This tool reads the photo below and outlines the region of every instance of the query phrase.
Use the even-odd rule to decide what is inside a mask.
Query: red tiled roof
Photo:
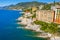
[[[27,13],[31,11],[29,10],[24,11]]]

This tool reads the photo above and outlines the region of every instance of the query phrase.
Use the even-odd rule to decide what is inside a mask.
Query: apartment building
[[[54,11],[52,10],[40,10],[36,11],[36,19],[42,21],[50,23],[48,22],[54,22]]]
[[[37,10],[36,13],[36,19],[41,21],[48,22],[53,22],[59,24],[60,24],[60,6],[56,5],[57,6],[53,6],[52,5],[51,10]]]
[[[56,5],[57,6],[52,6],[51,9],[55,11],[55,18],[54,22],[60,24],[60,6]]]

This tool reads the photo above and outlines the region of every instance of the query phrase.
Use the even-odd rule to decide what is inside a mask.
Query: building
[[[45,6],[43,5],[41,5],[40,4],[39,9],[41,9]]]
[[[59,24],[60,24],[60,6],[56,5],[57,6],[53,6],[52,5],[51,10],[40,10],[36,11],[36,19],[41,21],[48,22],[53,22]]]
[[[33,12],[37,10],[37,7],[32,7],[32,12]]]
[[[26,17],[30,17],[32,14],[31,15],[30,10],[26,10],[24,16]]]
[[[36,19],[42,21],[47,22],[50,23],[48,22],[53,22],[54,20],[54,11],[52,10],[39,10],[37,11],[36,12]]]
[[[54,22],[60,24],[60,6],[56,5],[57,6],[52,6],[51,9],[55,11],[55,18]]]

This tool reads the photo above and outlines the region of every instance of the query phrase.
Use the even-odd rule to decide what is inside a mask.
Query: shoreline
[[[49,40],[60,40],[60,37],[54,36],[55,37],[50,37],[47,35],[43,36],[45,35],[39,35],[39,34],[33,37],[45,38],[47,38]],[[25,27],[17,27],[20,28],[33,31],[35,32],[39,32]]]
[[[41,32],[42,34],[41,35],[37,35],[36,37],[42,37],[42,38],[50,38],[50,40],[54,40],[54,37],[51,37],[53,35],[49,33],[45,33],[44,31],[40,30],[40,27],[39,27],[41,25],[31,24],[33,22],[31,19],[28,19],[29,18],[23,17],[21,16],[21,17],[19,17],[17,20],[19,20],[20,21],[21,20],[21,22],[18,22],[18,24],[26,25],[26,26],[24,26],[24,29],[28,29],[28,30],[31,30],[36,32]],[[58,39],[59,40],[60,39],[60,37],[57,38],[55,35],[56,39]],[[26,16],[26,15],[23,15]],[[30,15],[30,14],[29,14]],[[59,39],[58,39],[59,38]]]

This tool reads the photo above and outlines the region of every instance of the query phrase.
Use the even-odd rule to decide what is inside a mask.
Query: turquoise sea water
[[[8,10],[0,10],[0,40],[46,40],[42,38],[35,37],[31,37],[34,36],[33,35],[34,34],[34,32],[27,30],[19,28],[21,29],[17,29],[17,27],[21,26],[20,27],[22,26],[18,25],[16,19],[21,16],[21,13],[18,13],[22,11],[20,11]],[[31,36],[26,36],[28,35],[32,35]]]

